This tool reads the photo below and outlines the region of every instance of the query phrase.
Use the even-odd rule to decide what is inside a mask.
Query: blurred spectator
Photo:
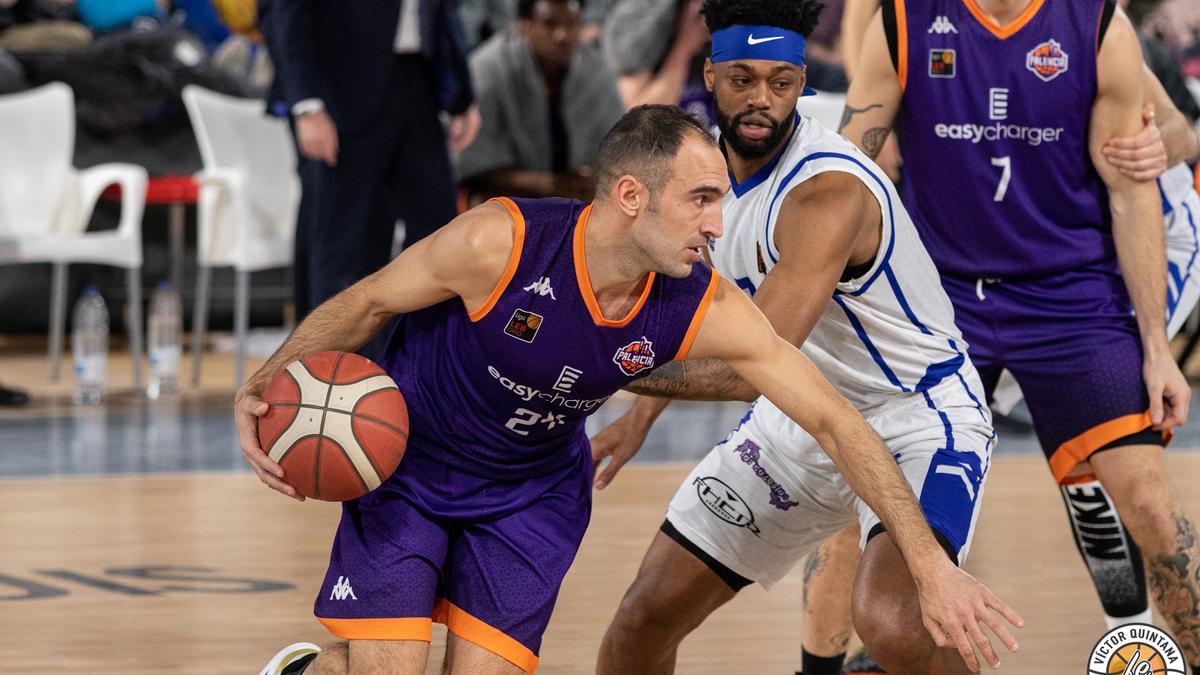
[[[625,105],[631,107],[643,104],[677,104],[698,117],[708,126],[715,125],[712,97],[705,87],[703,77],[703,65],[711,38],[700,12],[701,0],[620,0],[606,19],[602,41],[606,57],[617,76],[618,90]]]
[[[155,0],[76,0],[76,6],[81,22],[96,32],[106,32],[128,28],[138,17],[152,17],[160,15],[160,10]]]
[[[607,16],[618,0],[588,0],[583,6],[581,17],[580,44],[586,44],[599,43]]]
[[[824,0],[818,23],[807,40],[806,49],[806,84],[821,91],[834,92],[843,92],[847,89],[848,81],[842,62],[841,44],[842,40],[841,27],[844,5],[844,0]]]
[[[1138,35],[1141,45],[1145,62],[1163,86],[1175,107],[1194,123],[1200,118],[1200,106],[1187,87],[1179,62],[1171,53],[1170,49],[1158,39],[1152,36],[1152,31],[1141,30]],[[1127,10],[1130,0],[1119,0],[1120,7]]]
[[[586,201],[592,198],[595,185],[592,169],[601,138],[625,111],[598,45],[579,45],[581,10],[579,0],[519,0],[519,28],[492,37],[471,55],[471,69],[482,119],[480,138],[458,156],[459,175],[473,202],[499,195],[570,197]]]
[[[516,19],[516,0],[459,0],[459,13],[465,34],[468,51],[473,51],[491,36],[506,31]]]
[[[295,122],[303,195],[297,229],[294,277],[296,309],[300,317],[325,300],[389,262],[397,217],[404,218],[407,246],[451,220],[456,212],[455,186],[446,145],[456,150],[470,144],[478,128],[461,25],[454,3],[447,0],[378,0],[356,3],[339,0],[272,0],[269,18],[277,77]],[[451,115],[448,140],[438,115],[442,109]]]
[[[1195,0],[1161,0],[1143,21],[1141,27],[1144,32],[1163,41],[1167,48],[1177,55],[1200,42],[1200,3]]]
[[[0,46],[11,52],[41,52],[54,51],[63,52],[81,49],[92,43],[92,32],[78,21],[74,0],[0,0]]]

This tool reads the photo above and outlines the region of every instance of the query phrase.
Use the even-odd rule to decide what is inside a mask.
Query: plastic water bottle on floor
[[[180,300],[178,294],[168,282],[164,280],[158,286],[151,298],[148,326],[148,349],[151,373],[147,390],[148,396],[153,399],[158,398],[162,395],[176,392],[178,388],[178,375],[181,357],[181,317]]]
[[[97,405],[103,401],[106,379],[108,348],[109,316],[106,305],[97,288],[89,284],[74,307],[72,345],[76,378],[75,403],[87,405]]]

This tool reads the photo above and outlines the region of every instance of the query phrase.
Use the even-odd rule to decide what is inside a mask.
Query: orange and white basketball
[[[271,407],[258,424],[260,446],[284,469],[284,480],[305,496],[328,501],[343,501],[357,498],[376,488],[394,472],[403,456],[408,434],[408,416],[405,402],[396,384],[384,370],[368,359],[351,353],[327,351],[311,354],[290,364],[273,378],[262,397]]]

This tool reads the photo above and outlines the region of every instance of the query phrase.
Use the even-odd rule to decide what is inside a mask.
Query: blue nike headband
[[[712,47],[711,62],[718,63],[742,59],[783,61],[801,67],[805,66],[806,39],[797,32],[772,26],[736,25],[715,31],[712,35]],[[802,94],[804,96],[815,94],[814,90],[806,86]]]

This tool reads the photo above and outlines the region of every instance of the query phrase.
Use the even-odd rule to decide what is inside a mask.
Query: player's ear
[[[636,218],[642,208],[648,206],[648,190],[638,179],[631,175],[627,174],[620,177],[613,186],[611,195],[618,208],[627,216]]]
[[[714,92],[715,72],[715,67],[710,58],[706,58],[703,69],[703,76],[706,89],[710,92]]]

